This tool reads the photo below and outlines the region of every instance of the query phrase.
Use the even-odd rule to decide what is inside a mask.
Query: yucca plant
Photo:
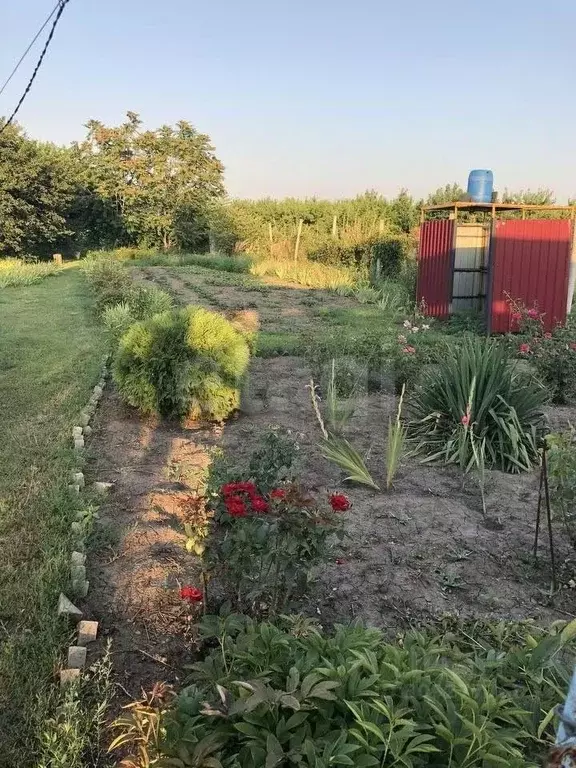
[[[319,444],[320,451],[324,457],[335,464],[347,474],[345,480],[362,484],[378,490],[379,486],[374,481],[370,474],[362,457],[345,438],[331,433],[327,430],[321,414],[315,385],[312,379],[309,386],[311,394],[312,405],[323,436]]]
[[[341,434],[353,415],[356,407],[356,402],[354,396],[356,384],[354,384],[351,396],[344,400],[339,397],[337,382],[335,359],[332,359],[331,366],[326,395],[326,413],[330,431],[335,434]]]
[[[390,489],[397,471],[399,463],[402,457],[406,440],[406,425],[401,421],[402,410],[405,393],[405,384],[403,384],[399,400],[395,421],[389,420],[386,461],[387,470],[386,477],[386,488]]]
[[[476,337],[467,337],[458,349],[448,352],[447,356],[415,392],[410,403],[411,420],[409,424],[409,436],[413,441],[416,452],[421,453],[428,462],[440,461],[459,464],[466,472],[476,464],[475,447],[482,446],[484,466],[508,472],[529,471],[538,461],[538,441],[543,425],[542,407],[548,398],[544,389],[531,377],[519,371],[516,363],[508,359],[504,345]]]

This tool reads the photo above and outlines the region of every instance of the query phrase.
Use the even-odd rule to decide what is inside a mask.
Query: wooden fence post
[[[303,224],[303,219],[299,219],[297,234],[294,252],[294,261],[298,261],[298,255],[300,246],[300,242]]]

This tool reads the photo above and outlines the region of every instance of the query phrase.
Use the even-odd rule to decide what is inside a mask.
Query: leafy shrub
[[[376,284],[383,279],[394,279],[398,277],[401,271],[403,262],[408,256],[409,243],[406,237],[391,237],[384,240],[379,240],[373,244],[371,259],[371,279]]]
[[[557,326],[550,331],[545,332],[545,318],[536,305],[528,309],[521,301],[509,299],[511,328],[520,332],[507,338],[511,350],[522,358],[531,361],[551,395],[553,403],[564,404],[576,397],[576,331],[573,318],[569,317],[565,327]]]
[[[441,461],[458,464],[468,470],[474,463],[474,441],[485,446],[485,465],[508,472],[528,471],[538,460],[538,437],[542,427],[542,407],[546,399],[546,392],[536,381],[520,372],[515,362],[509,360],[504,345],[474,337],[467,337],[460,346],[446,352],[446,358],[427,375],[425,382],[416,391],[410,403],[412,419],[409,425],[409,431],[418,451],[424,454],[426,461]]]
[[[152,257],[158,253],[158,249],[131,247],[120,247],[112,250],[91,250],[86,253],[86,260],[97,260],[101,259],[123,261],[132,261],[143,258]]]
[[[239,254],[232,256],[221,254],[208,254],[182,254],[181,259],[182,265],[195,265],[208,268],[219,271],[235,273],[249,273],[253,261],[247,256]]]
[[[210,504],[215,513],[203,554],[211,579],[216,579],[227,598],[240,610],[253,614],[272,616],[284,611],[298,596],[302,597],[308,585],[313,568],[327,561],[331,547],[331,540],[341,532],[341,515],[332,508],[327,499],[320,503],[296,485],[284,485],[266,493],[252,481],[241,480],[224,484]]]
[[[132,282],[129,273],[120,262],[107,258],[101,258],[84,261],[84,271],[96,295],[96,302],[98,307],[101,312],[107,307],[124,301],[132,286]]]
[[[403,284],[394,280],[384,279],[386,280],[379,280],[377,286],[379,294],[377,305],[384,315],[394,318],[401,314],[407,314],[407,307],[409,306],[411,298]]]
[[[399,766],[406,768],[484,768],[495,764],[515,768],[536,768],[553,738],[553,713],[561,692],[566,690],[574,658],[572,643],[573,625],[547,632],[523,625],[474,626],[435,633],[407,632],[399,643],[388,643],[380,631],[356,625],[336,628],[334,634],[325,634],[309,620],[293,617],[279,626],[257,623],[239,615],[208,616],[201,624],[202,636],[214,646],[203,661],[193,664],[191,684],[175,699],[132,706],[132,712],[115,726],[122,730],[118,742],[144,755],[138,765],[151,764],[160,754],[173,765],[249,768],[268,766],[301,766],[305,768]]]
[[[568,536],[572,544],[576,544],[576,531],[575,527],[576,515],[576,430],[572,427],[564,432],[547,434],[546,438],[547,448],[547,464],[549,488],[551,503],[554,513],[559,516],[563,523]]]
[[[550,334],[545,334],[541,337],[534,337],[528,345],[528,353],[521,356],[530,358],[543,382],[551,394],[553,403],[564,404],[572,401],[576,395],[576,332],[569,328],[557,328]]]
[[[249,361],[249,348],[244,336],[220,315],[198,307],[190,306],[180,310],[175,310],[158,314],[145,321],[134,323],[121,339],[113,370],[114,378],[121,396],[130,404],[147,413],[156,413],[169,417],[202,417],[217,420],[225,419],[239,404],[239,386]]]
[[[102,318],[106,331],[113,342],[117,343],[130,327],[136,320],[133,314],[132,309],[128,303],[124,301],[105,307]]]
[[[312,261],[316,261],[327,265],[340,266],[367,271],[371,265],[373,249],[380,242],[377,234],[359,232],[353,237],[346,237],[342,239],[329,238],[318,247],[310,252],[308,258]]]
[[[167,292],[155,287],[136,286],[128,289],[122,302],[106,306],[102,316],[105,327],[112,340],[116,343],[126,333],[131,325],[140,320],[144,320],[156,314],[168,311],[173,307],[172,297]]]
[[[242,466],[232,466],[227,458],[216,460],[211,467],[207,491],[213,513],[207,538],[203,534],[204,564],[220,600],[228,600],[238,609],[254,614],[274,615],[283,610],[305,591],[314,568],[328,558],[334,536],[341,534],[341,514],[335,511],[332,500],[317,501],[293,482],[293,468],[297,447],[292,438],[283,432],[271,431]]]

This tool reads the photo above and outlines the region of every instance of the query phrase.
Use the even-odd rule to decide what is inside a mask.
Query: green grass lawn
[[[69,527],[74,508],[66,490],[73,464],[71,429],[99,374],[105,344],[82,273],[72,268],[38,284],[0,289],[0,499],[0,715],[0,765],[21,768],[38,765],[38,734],[43,730],[49,707],[50,691],[59,656],[70,630],[55,614],[59,590],[67,588],[70,552]]]

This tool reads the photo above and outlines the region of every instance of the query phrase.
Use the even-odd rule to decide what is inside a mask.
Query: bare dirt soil
[[[189,610],[179,598],[178,589],[184,583],[199,584],[198,562],[185,549],[184,522],[193,522],[199,512],[194,503],[213,449],[218,446],[238,457],[249,455],[272,425],[290,430],[299,445],[298,479],[316,495],[344,489],[353,505],[345,515],[348,537],[333,563],[320,572],[306,610],[326,625],[358,618],[391,630],[410,624],[421,625],[447,613],[461,616],[535,620],[543,623],[574,614],[576,594],[566,588],[550,599],[550,561],[543,529],[537,563],[532,558],[538,487],[537,473],[516,476],[491,472],[487,492],[488,519],[484,519],[477,483],[451,468],[423,466],[416,458],[405,459],[392,490],[377,492],[358,486],[344,487],[340,471],[321,457],[316,446],[319,434],[310,400],[308,366],[301,358],[281,357],[252,361],[245,409],[223,426],[195,424],[183,426],[142,419],[110,390],[104,398],[91,445],[92,460],[88,472],[96,479],[115,483],[100,511],[105,527],[98,553],[91,561],[90,612],[101,621],[104,636],[112,637],[114,657],[121,684],[131,696],[160,678],[177,682],[184,658],[188,661],[195,642]],[[364,454],[377,482],[384,484],[386,427],[397,406],[394,395],[376,393],[362,398],[348,430],[349,440]],[[560,529],[555,529],[556,554],[565,583],[575,574],[570,550]],[[195,301],[193,290],[168,270],[161,270],[161,282],[177,292],[181,301]],[[301,310],[306,318],[309,306],[290,302],[290,290],[273,295],[279,311]],[[575,416],[570,409],[551,409],[550,415],[559,427]],[[150,279],[149,268],[139,278]]]

